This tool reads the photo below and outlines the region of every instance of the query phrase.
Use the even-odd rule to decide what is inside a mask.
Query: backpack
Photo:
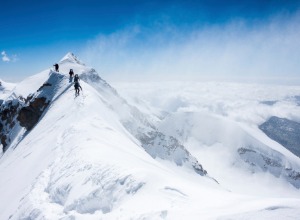
[[[78,81],[76,81],[74,85],[75,88],[79,88],[79,86],[80,86]]]
[[[79,78],[77,74],[76,74],[74,78],[74,82],[78,82],[79,80]]]

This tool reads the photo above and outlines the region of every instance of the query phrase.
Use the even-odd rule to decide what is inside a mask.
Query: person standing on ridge
[[[70,75],[69,78],[69,83],[72,83],[73,79],[73,75],[74,75],[73,69],[70,69],[69,74]]]
[[[82,92],[82,87],[80,86],[79,81],[80,80],[78,74],[75,74],[74,79],[75,94],[77,97],[79,94],[80,88]]]
[[[79,78],[78,74],[75,74],[74,80],[75,84],[77,81],[78,83],[80,79]]]
[[[82,87],[80,85],[78,81],[76,81],[74,85],[75,91],[75,96],[78,96],[80,91],[80,88],[82,92]]]
[[[59,72],[59,65],[57,63],[53,65],[55,67],[55,71],[58,72]]]
[[[70,69],[69,73],[70,77],[73,77],[74,74],[73,69]]]

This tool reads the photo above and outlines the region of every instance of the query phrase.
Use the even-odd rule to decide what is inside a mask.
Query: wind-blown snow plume
[[[250,24],[242,20],[234,20],[223,25],[198,26],[182,29],[166,23],[149,26],[135,25],[110,35],[101,35],[90,41],[85,51],[85,56],[89,63],[93,63],[97,69],[101,69],[107,76],[114,80],[139,80],[144,79],[156,81],[157,77],[166,80],[208,80],[216,79],[221,80],[275,81],[284,80],[295,83],[295,79],[299,79],[299,64],[298,60],[300,48],[298,39],[300,27],[300,14],[296,13],[291,15],[282,14],[272,17],[263,23]],[[98,60],[102,61],[100,66]]]

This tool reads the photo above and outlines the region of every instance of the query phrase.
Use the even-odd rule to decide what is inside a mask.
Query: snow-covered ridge
[[[242,216],[246,213],[260,215],[263,209],[270,217],[275,209],[277,216],[284,216],[288,213],[295,218],[300,215],[298,179],[290,180],[291,175],[296,177],[300,161],[278,146],[269,146],[265,141],[237,123],[219,116],[205,112],[179,111],[168,112],[163,115],[151,114],[151,108],[142,108],[127,101],[92,68],[84,65],[73,54],[67,54],[59,63],[61,72],[46,70],[21,82],[13,91],[2,107],[19,103],[12,118],[16,123],[13,127],[21,130],[13,133],[17,136],[11,136],[13,141],[0,159],[0,207],[5,207],[0,213],[0,219],[170,219],[227,219],[233,216]],[[242,178],[252,183],[248,191],[256,192],[250,196],[239,193],[238,184],[228,182],[224,176],[239,182]],[[265,189],[257,186],[265,180],[253,181],[252,176],[257,175],[263,179],[263,174],[268,175],[275,185],[268,186],[271,197],[266,196]],[[79,96],[75,96],[72,79],[67,72],[71,69],[80,76],[80,82],[83,90]],[[31,117],[17,117],[20,113],[24,115],[33,111],[35,116],[40,116],[32,127],[23,121]],[[221,167],[222,176],[213,167]],[[219,183],[207,177],[206,168],[209,175],[216,179]],[[9,122],[4,129],[11,129]]]
[[[152,173],[153,165],[157,169],[169,169],[152,158],[167,159],[175,164],[171,167],[182,166],[204,176],[206,172],[194,157],[175,139],[159,133],[165,142],[161,148],[159,143],[136,139],[145,131],[150,134],[157,130],[150,119],[136,108],[128,104],[108,83],[101,79],[94,69],[81,65],[68,55],[60,63],[60,73],[51,71],[47,73],[45,71],[20,83],[8,99],[0,106],[6,108],[8,102],[15,102],[17,107],[11,118],[13,123],[4,122],[7,129],[5,134],[10,136],[10,142],[6,144],[6,151],[0,161],[0,172],[12,174],[15,167],[6,164],[18,154],[24,154],[24,160],[20,161],[26,170],[29,164],[37,163],[41,158],[34,156],[34,160],[30,155],[48,155],[42,166],[31,174],[31,178],[27,178],[27,183],[31,183],[31,187],[20,204],[17,212],[10,216],[12,219],[27,218],[51,218],[46,210],[50,207],[57,209],[55,213],[66,214],[74,212],[81,215],[99,213],[105,214],[110,213],[125,199],[138,192],[147,183],[140,175],[132,171],[127,174],[126,169],[132,169],[139,166],[148,167],[145,171]],[[67,73],[71,67],[81,78],[81,84],[84,90],[79,97],[74,97],[72,80]],[[99,155],[106,154],[102,148],[115,152],[101,158],[96,157],[92,163],[90,162],[91,156],[81,158],[83,149],[91,148],[93,155],[100,144]],[[79,190],[74,179],[67,177],[73,173],[77,178],[84,177],[80,185],[92,185],[83,194],[75,195]],[[40,84],[35,92],[30,92],[26,87],[36,78]],[[115,165],[110,161],[112,155],[117,156],[122,166]],[[157,149],[155,155],[144,149],[146,143],[148,147],[153,147]],[[10,190],[17,191],[23,188],[21,181],[15,180],[21,184],[17,184]],[[39,201],[39,205],[35,205],[31,201]],[[14,205],[4,213],[10,213]],[[123,161],[123,156],[131,158]],[[107,180],[102,176],[109,174]],[[76,155],[79,150],[81,157]],[[88,140],[94,140],[90,145]],[[96,129],[97,132],[93,132],[92,128]],[[73,134],[81,134],[77,137]],[[214,181],[209,180],[214,185]],[[50,205],[49,201],[55,205]],[[75,152],[74,156],[70,157]]]

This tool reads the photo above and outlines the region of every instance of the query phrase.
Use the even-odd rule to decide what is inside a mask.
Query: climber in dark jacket
[[[79,82],[80,78],[79,80],[79,77],[77,73],[74,78],[74,82],[77,83],[75,82]]]
[[[53,65],[55,67],[55,71],[58,72],[59,72],[59,65],[57,63]]]
[[[70,77],[73,77],[74,74],[73,69],[70,69],[69,73]]]
[[[80,90],[80,88],[82,92],[82,87],[80,85],[78,81],[77,80],[74,84],[75,91],[75,95],[79,95]]]

